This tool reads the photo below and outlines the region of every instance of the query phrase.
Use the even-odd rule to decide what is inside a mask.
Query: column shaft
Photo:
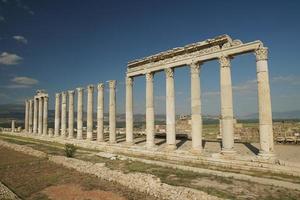
[[[28,122],[29,116],[29,102],[27,99],[25,102],[25,119],[24,120],[25,132],[28,132],[29,130],[29,122],[28,124],[29,120]]]
[[[58,93],[56,93],[55,98],[55,122],[54,127],[55,125],[54,130],[54,136],[59,136],[60,124],[60,94]]]
[[[202,148],[202,125],[201,104],[201,90],[199,72],[200,74],[200,65],[197,63],[192,63],[190,67],[191,67],[191,114],[192,142],[192,151],[201,152]]]
[[[127,77],[126,80],[126,141],[128,144],[132,144],[133,142],[133,93],[132,89],[133,85],[133,78],[131,77]]]
[[[154,104],[153,85],[153,78],[154,74],[152,73],[147,73],[146,76],[146,146],[149,148],[153,147],[155,145],[154,141],[155,135],[155,129]]]
[[[44,103],[43,108],[43,134],[44,136],[48,135],[48,97],[44,96],[46,97],[43,97],[43,105]]]
[[[166,130],[167,144],[167,148],[171,149],[176,149],[176,140],[175,121],[175,105],[174,86],[174,70],[171,68],[167,68],[166,70],[165,68],[166,78]]]
[[[28,117],[29,115],[29,121],[28,119],[29,123],[29,133],[32,133],[33,129],[33,100],[29,100],[29,113]]]
[[[61,94],[62,98],[61,111],[61,135],[62,137],[66,137],[66,125],[67,109],[67,96],[66,92],[62,92]]]
[[[15,132],[15,120],[12,120],[11,123],[11,132]]]
[[[38,113],[38,134],[41,135],[42,135],[43,131],[43,99],[44,98],[40,97],[38,99],[39,104]]]
[[[231,73],[230,59],[227,57],[223,56],[219,58],[220,68],[220,85],[221,95],[220,93],[221,99],[221,112],[222,134],[222,152],[225,153],[233,153],[234,151],[234,139],[233,118],[233,111],[232,94]]]
[[[77,99],[78,97],[77,102],[78,100],[77,105],[77,139],[81,140],[82,139],[83,139],[82,135],[83,119],[83,88],[77,88],[77,96],[78,94]]]
[[[269,157],[274,155],[273,129],[272,124],[272,114],[271,101],[269,81],[268,68],[268,61],[267,63],[268,55],[268,48],[263,47],[255,51],[256,53],[257,76],[258,88],[258,102],[259,118],[259,122],[260,142],[261,148],[260,155]]]
[[[36,134],[37,134],[38,122],[38,100],[35,96],[34,99],[34,104],[33,119],[33,133]]]
[[[89,85],[87,88],[88,91],[86,92],[88,93],[87,96],[87,140],[93,140],[93,93],[94,87],[93,85]]]
[[[68,91],[69,100],[69,104],[68,107],[69,105],[68,120],[68,138],[70,139],[74,138],[74,91],[72,90],[70,91]]]
[[[97,87],[98,91],[97,102],[97,140],[101,142],[104,141],[103,129],[104,113],[104,84],[100,83],[99,83]]]
[[[109,80],[109,142],[111,143],[115,143],[116,141],[116,95],[115,90],[116,86],[116,82],[115,80],[111,80],[110,82]]]

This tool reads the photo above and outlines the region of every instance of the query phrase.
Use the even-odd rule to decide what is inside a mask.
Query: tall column
[[[43,104],[44,102],[43,111],[43,134],[44,136],[48,135],[48,97],[46,96],[44,97],[43,98]]]
[[[166,70],[165,68],[166,78],[166,130],[167,144],[167,148],[171,150],[176,149],[176,140],[175,121],[175,105],[174,86],[174,70],[171,68],[167,68]]]
[[[195,152],[201,152],[202,150],[202,125],[201,104],[201,87],[199,74],[200,72],[200,65],[197,63],[193,63],[190,65],[191,69],[191,118],[192,138],[192,151]]]
[[[69,104],[68,121],[68,138],[70,139],[74,138],[74,90],[70,90],[69,92],[68,90]]]
[[[43,131],[43,99],[44,98],[40,97],[38,99],[39,104],[38,113],[38,135],[42,135]]]
[[[270,157],[274,156],[274,145],[273,138],[272,115],[271,101],[269,81],[268,68],[268,48],[262,47],[255,51],[256,57],[257,72],[258,92],[258,101],[259,121],[260,143],[261,146],[260,155],[266,157]]]
[[[32,133],[33,129],[33,100],[31,100],[33,99],[29,100],[29,113],[28,117],[29,115],[29,121],[28,119],[29,123],[29,133]]]
[[[133,86],[133,78],[131,77],[126,77],[126,142],[129,144],[133,144],[133,90],[132,92]]]
[[[11,123],[11,132],[15,132],[15,120],[12,120]]]
[[[57,136],[55,137],[59,136],[60,124],[60,93],[56,93],[55,96],[55,122],[54,127],[55,125],[54,130],[54,136]]]
[[[61,107],[62,105],[61,112],[61,135],[62,137],[66,137],[66,119],[67,115],[66,117],[67,113],[67,96],[66,92],[62,92],[61,94],[62,98],[62,102]]]
[[[222,133],[222,153],[225,154],[230,154],[235,152],[234,149],[234,139],[233,118],[233,111],[232,94],[231,73],[231,68],[230,61],[229,57],[222,56],[219,58],[220,68],[220,81],[221,111]]]
[[[29,122],[28,124],[29,120],[28,122],[29,116],[29,101],[27,100],[25,100],[25,119],[24,120],[25,132],[28,132],[29,130]]]
[[[116,143],[116,90],[115,92],[116,85],[116,81],[114,80],[110,80],[109,83],[109,142],[112,143]]]
[[[104,111],[104,85],[103,83],[99,83],[97,87],[98,91],[97,102],[97,140],[101,142],[104,141],[103,129]]]
[[[38,126],[37,122],[38,124],[38,100],[35,96],[34,99],[34,103],[33,118],[33,133],[36,134],[37,134],[38,131],[37,130]]]
[[[82,136],[83,118],[83,88],[77,88],[77,139],[81,140],[83,139]]]
[[[89,85],[87,88],[87,140],[93,140],[93,93],[94,87],[93,85]]]
[[[154,146],[155,130],[154,111],[154,107],[153,82],[153,78],[154,74],[152,73],[147,73],[146,76],[146,147],[149,148],[153,147]]]

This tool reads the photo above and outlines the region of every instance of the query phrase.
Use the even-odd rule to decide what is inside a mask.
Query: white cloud
[[[25,44],[29,43],[28,42],[28,41],[24,36],[16,35],[17,36],[13,36],[13,40],[14,39],[19,42]]]
[[[4,88],[13,89],[27,88],[31,87],[31,85],[25,85],[11,84],[13,85],[8,85]]]
[[[9,53],[7,52],[3,52],[0,56],[0,64],[5,65],[14,65],[19,64],[19,63],[22,59],[22,57],[18,56],[19,55]]]
[[[294,85],[300,85],[300,76],[290,75],[286,76],[280,76],[274,77],[270,80],[274,83],[282,83]]]
[[[27,86],[31,86],[37,84],[38,82],[38,80],[28,77],[24,77],[26,76],[22,77],[16,77],[11,80],[13,82],[19,85]]]
[[[251,80],[249,80],[243,83],[232,86],[233,91],[236,92],[246,92],[255,91],[257,88],[257,80],[255,79]]]

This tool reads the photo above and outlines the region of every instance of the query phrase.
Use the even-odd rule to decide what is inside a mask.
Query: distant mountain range
[[[3,121],[3,120],[16,119],[22,121],[24,118],[24,105],[16,104],[4,104],[0,105],[0,120]],[[294,110],[296,111],[278,112],[273,112],[273,119],[300,119],[300,110]],[[258,114],[256,113],[252,113],[254,114],[250,114],[239,116],[238,115],[238,119],[243,120],[257,119],[258,118]],[[141,122],[145,121],[145,114],[135,114],[134,117],[134,121],[137,122]],[[207,121],[214,120],[218,120],[218,116],[210,115],[204,115],[203,118]],[[163,114],[159,114],[155,116],[155,120],[158,121],[164,121],[165,119],[165,115]],[[125,121],[126,116],[123,112],[122,114],[117,114],[117,121]],[[49,110],[48,112],[50,121],[53,121],[54,115],[54,110]],[[105,120],[108,120],[108,113],[104,113]],[[86,116],[86,112],[84,112],[84,119]],[[96,118],[96,113],[94,113],[94,117]],[[75,115],[76,117],[76,112]]]

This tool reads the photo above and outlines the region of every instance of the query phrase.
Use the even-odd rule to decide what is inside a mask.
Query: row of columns
[[[268,49],[264,47],[255,50],[257,70],[259,114],[259,126],[261,150],[260,155],[272,156],[274,150],[273,143],[272,114],[267,61],[268,57]],[[230,154],[234,153],[234,139],[233,116],[233,109],[232,90],[230,56],[220,56],[219,60],[220,66],[220,86],[221,108],[222,149],[222,154]],[[192,152],[202,152],[202,124],[201,101],[200,73],[201,63],[193,63],[189,64],[191,72],[191,112]],[[167,148],[172,150],[176,148],[175,117],[174,74],[174,69],[172,68],[165,69],[166,79],[166,130]],[[149,149],[155,146],[154,140],[155,132],[155,128],[153,86],[153,80],[154,72],[146,73],[146,145]],[[126,77],[126,143],[133,143],[133,96],[132,92],[133,82],[133,77]]]
[[[55,113],[54,132],[54,136],[59,136],[66,137],[68,133],[68,138],[70,139],[74,138],[74,97],[75,91],[71,89],[68,93],[64,92],[56,94],[55,99]],[[116,80],[110,80],[109,83],[109,143],[116,143]],[[97,141],[104,142],[104,84],[100,82],[97,86],[97,128],[96,132]],[[86,140],[93,140],[93,126],[94,122],[93,117],[93,105],[94,85],[87,85],[87,115]],[[77,134],[76,138],[82,141],[83,137],[83,94],[84,88],[77,88]],[[68,125],[67,122],[67,96],[68,98]]]
[[[25,119],[24,123],[25,127],[25,131],[28,133],[32,133],[42,135],[47,135],[48,133],[48,96],[43,96],[41,97],[34,97],[34,99],[26,100],[25,103]]]

